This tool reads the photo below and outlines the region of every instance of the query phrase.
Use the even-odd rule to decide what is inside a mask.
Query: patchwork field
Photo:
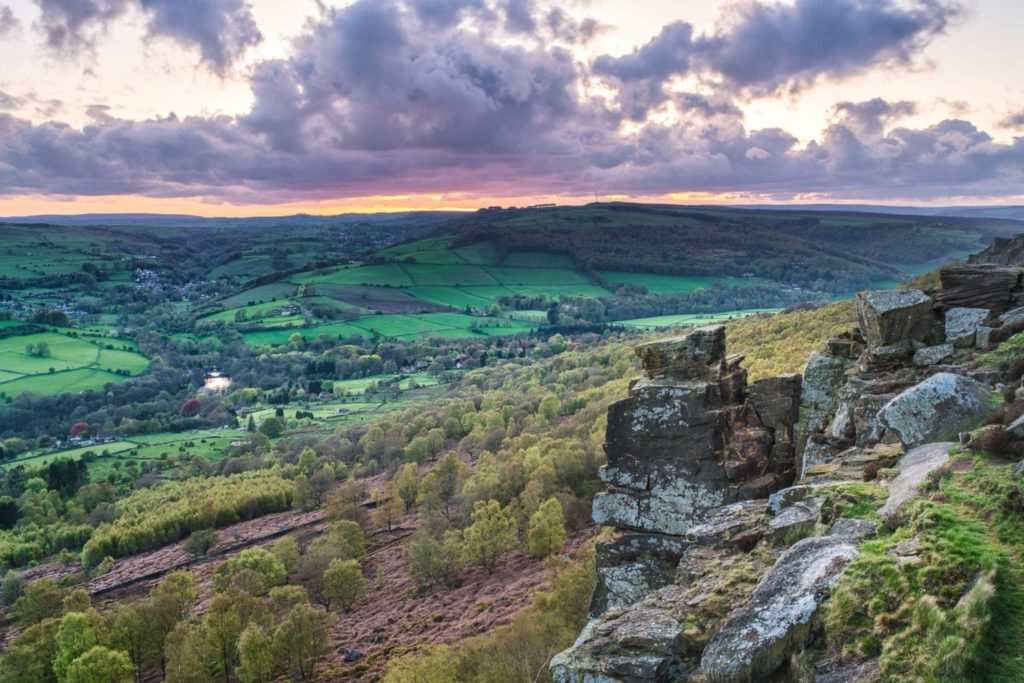
[[[100,389],[108,383],[119,382],[143,372],[148,368],[150,361],[137,352],[137,346],[132,341],[94,336],[74,336],[52,331],[10,337],[0,340],[0,398],[12,399],[26,392],[42,395],[79,392],[92,389]]]

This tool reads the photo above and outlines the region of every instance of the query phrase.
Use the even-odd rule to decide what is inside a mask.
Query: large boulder
[[[946,311],[945,318],[945,333],[947,342],[959,348],[966,348],[974,345],[978,330],[990,315],[989,309],[955,307]]]
[[[641,533],[616,530],[596,544],[597,584],[591,607],[592,614],[596,616],[608,610],[626,606],[637,602],[653,591],[671,584],[675,578],[677,566],[684,552],[692,544],[682,537],[655,533]]]
[[[982,421],[991,409],[992,388],[964,376],[948,373],[938,373],[900,393],[883,406],[877,415],[877,422],[882,439],[897,438],[905,447],[909,448],[928,443],[955,439],[960,432],[968,431]]]
[[[856,540],[846,536],[827,536],[804,539],[788,549],[759,583],[748,603],[732,614],[705,648],[701,660],[701,670],[711,683],[748,683],[765,680],[785,662],[793,652],[800,649],[806,644],[816,614],[847,566],[859,554]]]
[[[950,452],[954,444],[950,442],[925,444],[913,449],[903,456],[897,465],[898,475],[888,483],[888,497],[886,503],[877,511],[883,519],[891,519],[897,516],[904,506],[917,495],[920,488],[928,479],[931,474],[948,463]]]
[[[932,299],[920,290],[884,290],[858,293],[857,308],[860,328],[869,346],[875,349],[900,346],[915,341],[923,341],[929,336],[934,322]]]

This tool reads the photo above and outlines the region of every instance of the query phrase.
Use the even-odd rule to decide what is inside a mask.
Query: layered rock
[[[632,384],[628,397],[609,407],[606,440],[607,463],[601,474],[609,489],[594,498],[593,521],[620,531],[598,550],[599,587],[595,613],[671,582],[672,572],[665,571],[681,557],[680,538],[709,519],[715,509],[739,501],[763,497],[793,481],[795,470],[794,426],[799,408],[801,381],[797,374],[749,384],[739,357],[726,358],[724,326],[697,329],[686,335],[637,347],[647,377]]]
[[[1024,291],[1021,268],[998,265],[990,263],[979,263],[969,265],[946,267],[940,273],[942,290],[938,296],[938,303],[947,308],[962,307],[987,309],[996,313],[1004,312],[1023,303]]]

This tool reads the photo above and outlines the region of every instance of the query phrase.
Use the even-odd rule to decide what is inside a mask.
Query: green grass
[[[778,309],[749,309],[710,314],[679,314],[619,321],[614,324],[632,328],[649,330],[676,327],[685,327],[720,323],[760,313],[775,313]]]
[[[850,565],[826,607],[825,626],[832,649],[863,657],[879,657],[885,680],[897,683],[971,681],[977,683],[1000,683],[1024,680],[1024,655],[1019,646],[1024,639],[1024,575],[1019,568],[1024,547],[1024,518],[1020,515],[1021,485],[1005,465],[994,465],[978,454],[971,454],[912,506],[900,527],[864,544],[860,556]],[[898,543],[917,538],[919,562],[900,563],[890,552]]]
[[[502,266],[489,266],[484,269],[498,282],[506,286],[551,287],[590,285],[589,281],[582,273],[566,268],[518,268]]]
[[[10,398],[29,392],[41,395],[52,395],[102,389],[106,384],[124,381],[126,377],[140,374],[148,368],[150,361],[136,351],[137,345],[132,341],[113,338],[78,336],[74,337],[55,332],[45,332],[0,339],[0,394]],[[38,357],[26,353],[26,346],[46,343],[50,349],[50,356]],[[111,350],[107,346],[118,347]]]
[[[268,302],[277,299],[286,299],[294,295],[297,289],[295,285],[285,282],[275,282],[243,291],[221,300],[222,305],[230,308],[258,303]]]
[[[402,265],[392,263],[375,265],[345,266],[316,271],[312,271],[294,276],[291,281],[301,284],[365,285],[401,287],[409,287],[415,284],[405,272]]]
[[[645,287],[651,294],[685,294],[712,287],[716,284],[735,287],[744,286],[750,286],[757,283],[756,279],[703,277],[697,276],[678,276],[632,272],[600,271],[599,275],[612,284],[617,285],[627,284]]]

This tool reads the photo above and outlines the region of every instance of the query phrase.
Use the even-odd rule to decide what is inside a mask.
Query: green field
[[[457,313],[429,313],[417,315],[405,315],[401,314],[366,316],[349,322],[324,324],[309,327],[243,332],[242,337],[250,346],[276,346],[288,343],[293,335],[298,335],[306,340],[313,340],[323,336],[341,339],[359,337],[366,339],[377,337],[410,341],[415,339],[440,338],[469,338],[477,335],[490,336],[514,335],[530,331],[533,326],[524,322],[490,317],[478,317]]]
[[[780,309],[747,309],[711,314],[686,314],[670,315],[618,321],[614,324],[632,328],[647,330],[676,327],[683,327],[714,324],[759,313],[775,313]]]
[[[720,278],[693,276],[681,276],[615,271],[600,271],[599,275],[612,285],[620,285],[627,284],[645,287],[651,294],[683,294],[709,288],[717,284],[732,287],[749,286],[758,282],[753,279],[731,278]]]
[[[50,331],[0,339],[0,395],[10,398],[29,392],[41,395],[52,395],[102,389],[106,384],[119,382],[143,372],[148,368],[150,361],[136,351],[137,347],[132,341],[109,338],[69,335]],[[28,353],[27,346],[45,343],[49,348],[49,354],[43,358]],[[120,347],[113,350],[107,346]]]

